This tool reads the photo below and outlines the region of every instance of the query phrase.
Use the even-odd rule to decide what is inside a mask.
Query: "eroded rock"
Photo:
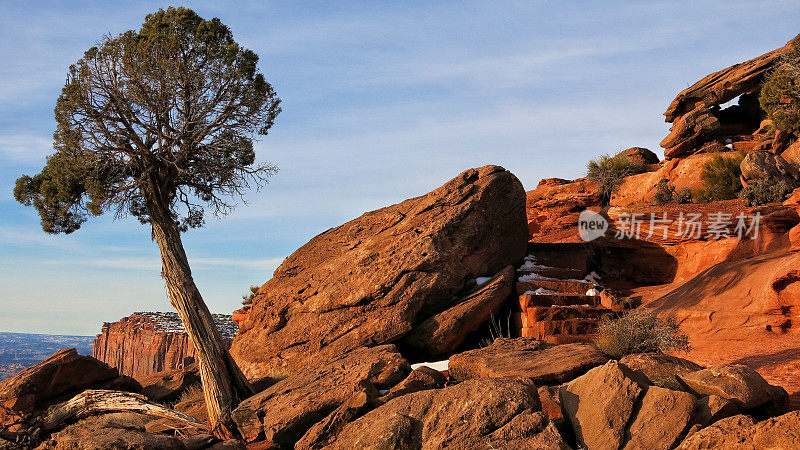
[[[410,365],[397,351],[394,345],[383,345],[378,347],[357,349],[338,359],[307,368],[282,380],[256,395],[245,400],[233,411],[233,418],[242,436],[248,442],[259,442],[266,446],[292,446],[316,423],[323,419],[350,398],[367,383],[379,387],[389,387],[402,380],[410,371]]]
[[[456,350],[470,333],[476,331],[491,318],[511,295],[515,279],[515,271],[513,266],[508,266],[485,284],[479,287],[455,306],[427,319],[409,333],[404,339],[405,343],[429,355],[439,355]]]
[[[627,440],[623,448],[628,449],[668,450],[676,446],[692,424],[695,407],[695,397],[690,393],[672,390],[656,386],[649,386],[642,398],[639,408],[636,412],[634,420],[628,425]]]
[[[579,343],[556,345],[547,344],[539,340],[528,338],[497,338],[489,347],[468,351],[452,356],[449,361],[449,370],[452,377],[458,380],[478,378],[528,377],[541,384],[556,384],[571,380],[592,368],[605,363],[609,359],[592,345]]]
[[[525,192],[515,176],[499,166],[486,166],[464,172],[441,187],[425,195],[365,214],[354,220],[320,234],[288,257],[266,284],[261,287],[232,347],[232,354],[248,377],[277,376],[297,372],[314,361],[325,361],[355,348],[398,340],[427,319],[458,304],[460,299],[475,286],[475,278],[495,274],[507,266],[516,264],[524,255],[528,238],[525,213]]]
[[[700,395],[716,395],[732,401],[742,408],[747,409],[762,405],[770,400],[770,386],[759,373],[749,367],[742,365],[721,365],[682,375],[678,375],[678,379],[690,389]]]
[[[655,385],[674,390],[684,390],[683,384],[682,386],[675,376],[688,374],[703,369],[703,367],[691,361],[681,358],[660,353],[642,353],[624,356],[619,362],[634,370],[639,370]]]
[[[617,361],[610,361],[604,365],[590,370],[585,374],[562,386],[560,393],[561,404],[565,417],[571,425],[576,438],[577,444],[592,449],[619,449],[625,442],[625,428],[633,413],[635,404],[643,392],[643,387],[633,377],[632,371]]]
[[[376,448],[436,449],[445,447],[486,449],[491,448],[566,448],[558,432],[541,412],[536,386],[530,379],[471,379],[440,390],[428,390],[399,397],[372,411],[346,426],[331,449]]]

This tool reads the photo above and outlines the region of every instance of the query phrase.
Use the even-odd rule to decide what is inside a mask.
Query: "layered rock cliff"
[[[137,312],[116,322],[103,324],[101,333],[94,339],[92,356],[118,369],[120,373],[134,377],[139,377],[166,370],[182,368],[194,362],[195,351],[176,312]],[[214,320],[228,346],[239,329],[229,315],[214,314]]]

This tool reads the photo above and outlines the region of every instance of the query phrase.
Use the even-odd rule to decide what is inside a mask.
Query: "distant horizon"
[[[679,92],[706,75],[778,48],[797,35],[800,4],[783,0],[739,5],[721,1],[693,2],[622,2],[551,4],[544,2],[446,2],[413,5],[311,2],[241,2],[234,7],[212,1],[176,2],[174,6],[189,6],[204,18],[217,17],[233,31],[236,41],[260,55],[259,67],[284,102],[274,128],[256,147],[258,160],[276,163],[281,170],[262,191],[245,194],[248,205],[241,205],[229,216],[182,236],[194,277],[212,313],[229,314],[238,308],[250,285],[262,285],[285,258],[315,235],[369,211],[429,192],[468,168],[496,163],[513,172],[529,191],[544,177],[575,178],[582,176],[588,159],[634,146],[647,147],[663,158],[659,142],[668,134],[663,112]],[[112,4],[83,1],[68,2],[7,3],[0,5],[0,49],[6,62],[0,76],[0,330],[14,333],[94,336],[105,322],[114,322],[137,311],[172,311],[160,273],[159,252],[147,229],[132,218],[115,221],[111,215],[92,219],[68,237],[45,235],[35,210],[13,201],[13,184],[20,175],[38,173],[52,149],[53,109],[69,66],[104,35],[139,28],[146,15],[168,5],[148,0]]]

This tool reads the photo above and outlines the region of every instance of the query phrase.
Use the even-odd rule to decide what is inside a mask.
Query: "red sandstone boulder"
[[[347,424],[359,417],[371,409],[375,400],[376,391],[373,385],[366,383],[361,383],[351,397],[322,420],[313,425],[298,442],[294,446],[295,450],[315,449],[322,448],[331,444],[335,441],[338,435]]]
[[[362,389],[365,383],[380,387],[389,387],[404,379],[410,370],[408,362],[398,353],[393,345],[385,345],[377,347],[357,349],[338,359],[325,363],[309,366],[271,386],[258,394],[243,401],[233,412],[233,418],[243,438],[248,442],[258,442],[265,447],[274,446],[290,447],[303,437],[312,425],[323,419],[353,396],[356,391]]]
[[[443,388],[447,382],[447,377],[439,371],[430,368],[426,366],[420,366],[412,371],[404,380],[392,388],[377,400],[381,403],[385,403],[394,398],[404,395],[425,390]]]
[[[610,361],[604,365],[592,369],[584,375],[562,386],[560,393],[561,404],[565,417],[572,427],[578,445],[592,449],[620,449],[625,442],[625,429],[634,412],[634,408],[645,387],[635,380],[631,370],[615,361]]]
[[[658,353],[642,353],[624,356],[619,362],[631,369],[640,371],[654,384],[658,386],[674,390],[682,390],[684,389],[676,377],[678,375],[684,375],[701,370],[703,367],[691,361],[677,357]]]
[[[769,385],[762,376],[752,369],[743,365],[722,365],[682,375],[678,375],[678,379],[690,389],[700,395],[716,395],[732,401],[739,406],[746,409],[752,408],[762,405],[770,400],[770,390]]]
[[[731,401],[716,395],[708,395],[697,400],[695,413],[696,422],[703,427],[707,426],[722,419],[740,414],[742,410]]]
[[[147,432],[145,426],[153,417],[132,413],[122,413],[120,414],[107,414],[97,417],[89,417],[69,426],[54,434],[47,440],[37,447],[37,450],[148,450],[155,449],[174,450],[183,450],[187,448],[180,439],[164,434],[156,434]],[[207,448],[212,445],[208,445],[200,448]]]
[[[642,397],[634,418],[627,428],[626,435],[627,441],[623,448],[633,450],[639,449],[658,450],[668,450],[675,447],[686,433],[692,424],[695,407],[695,397],[691,394],[685,392],[672,390],[655,386],[649,386]]]
[[[740,166],[742,174],[742,179],[746,182],[752,182],[762,180],[772,183],[785,182],[790,187],[795,186],[800,178],[800,172],[779,155],[764,151],[756,151],[746,155],[742,161]]]
[[[515,270],[513,266],[507,266],[500,273],[468,295],[457,305],[427,319],[409,333],[403,340],[406,344],[424,353],[435,356],[454,351],[461,345],[469,334],[476,331],[490,319],[500,308],[512,293],[515,280]]]
[[[623,157],[637,164],[644,165],[658,164],[660,161],[657,155],[648,149],[641,147],[631,147],[615,155],[615,157]]]
[[[751,417],[740,415],[721,420],[688,436],[678,448],[682,450],[739,448],[744,449],[793,449],[800,448],[800,435],[797,431],[800,427],[800,411],[794,411],[778,417],[772,418],[756,423]]]
[[[528,237],[524,207],[525,193],[520,182],[513,174],[498,166],[486,166],[466,171],[429,194],[372,212],[318,235],[286,259],[269,281],[260,288],[231,350],[242,369],[251,378],[294,373],[314,361],[324,361],[360,346],[397,341],[427,319],[455,306],[475,285],[476,277],[496,274],[506,266],[516,264],[525,254]]]
[[[399,397],[372,411],[344,427],[331,449],[373,448],[434,449],[442,448],[499,449],[533,448],[542,449],[562,449],[567,448],[558,432],[543,413],[539,412],[540,406],[536,387],[530,380],[506,378],[471,380],[440,390],[428,390]]]
[[[25,431],[31,420],[44,411],[50,406],[68,399],[86,389],[114,389],[138,392],[142,389],[138,382],[128,377],[120,376],[118,370],[92,357],[79,355],[74,348],[58,351],[41,363],[27,368],[13,377],[0,382],[0,437],[12,440]]]
[[[665,158],[669,159],[684,156],[694,153],[705,144],[722,135],[723,126],[715,116],[706,108],[701,106],[677,118],[670,129],[670,134],[662,140],[660,144],[664,149]]]
[[[195,364],[185,369],[175,369],[142,377],[138,380],[142,386],[142,394],[146,396],[152,401],[160,403],[170,403],[176,400],[189,388],[193,386],[197,386],[201,383],[198,366]]]
[[[608,359],[604,354],[591,345],[578,343],[557,345],[551,345],[532,338],[497,338],[489,347],[468,351],[452,356],[449,361],[449,372],[452,377],[458,380],[481,378],[526,377],[542,384],[556,384],[571,380],[592,368],[605,363]]]

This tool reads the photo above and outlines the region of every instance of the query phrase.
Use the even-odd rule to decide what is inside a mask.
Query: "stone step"
[[[575,319],[589,319],[600,320],[607,317],[609,318],[618,316],[618,314],[613,313],[610,309],[587,306],[549,306],[545,307],[533,306],[526,309],[524,313],[531,322],[549,321]]]
[[[540,288],[550,290],[559,293],[570,294],[585,295],[588,290],[594,287],[590,282],[578,281],[559,280],[557,281],[543,281],[521,282],[516,283],[517,292],[521,295],[528,291],[535,291]]]
[[[550,294],[525,294],[519,295],[519,303],[521,311],[526,311],[533,307],[569,306],[578,306],[582,305],[595,306],[599,306],[600,297],[574,294],[554,293]]]

